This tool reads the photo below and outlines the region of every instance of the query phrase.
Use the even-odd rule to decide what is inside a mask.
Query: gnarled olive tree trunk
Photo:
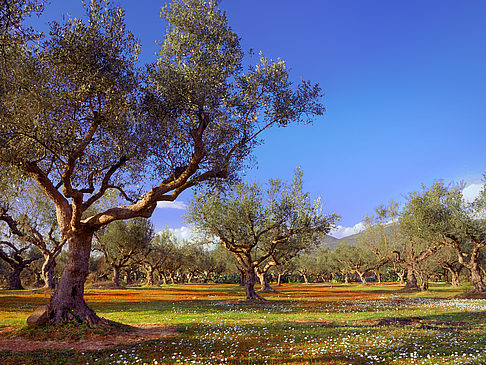
[[[154,274],[154,268],[150,266],[147,265],[143,267],[145,271],[146,275],[146,285],[155,285]]]
[[[88,231],[74,234],[68,239],[69,247],[67,263],[60,280],[48,305],[48,314],[50,323],[55,324],[74,321],[84,323],[91,325],[106,321],[96,315],[94,311],[87,305],[84,299],[84,286],[89,270],[89,260],[93,233]]]
[[[120,285],[120,271],[121,267],[118,265],[112,264],[112,273],[113,275],[112,282],[114,286],[119,287]]]
[[[466,265],[466,266],[470,271],[471,275],[471,279],[473,286],[473,290],[470,292],[475,293],[482,293],[486,291],[486,286],[483,281],[479,267],[478,263],[474,263],[470,265]]]
[[[463,265],[470,270],[471,279],[473,286],[471,293],[482,293],[486,292],[486,286],[483,281],[481,274],[479,262],[481,253],[480,250],[485,245],[481,244],[475,244],[473,248],[471,253],[468,255],[461,251],[460,245],[454,247],[457,253],[459,263]]]
[[[257,275],[260,282],[261,288],[260,290],[263,291],[274,291],[274,290],[269,284],[268,277],[266,272],[258,272]]]
[[[417,279],[415,273],[414,267],[410,265],[408,266],[407,267],[407,279],[406,284],[404,288],[406,290],[415,290],[419,291],[420,289],[418,285]]]
[[[24,289],[22,285],[20,275],[24,268],[23,266],[15,266],[9,274],[8,281],[8,289],[11,290],[20,290]]]
[[[366,272],[363,272],[359,270],[355,270],[355,271],[358,275],[362,284],[364,285],[368,285],[368,283],[365,276]]]
[[[397,275],[398,276],[400,285],[404,285],[406,284],[405,281],[404,276],[405,278],[405,271],[395,271],[395,272]]]
[[[255,269],[254,267],[250,265],[250,266],[246,267],[244,271],[244,283],[245,289],[246,299],[253,300],[263,300],[263,298],[257,294],[255,290],[256,276]]]
[[[446,263],[446,264],[442,266],[447,270],[446,273],[449,272],[451,276],[451,282],[452,286],[457,287],[461,286],[460,285],[460,273],[464,267],[461,263],[461,265],[455,265]]]
[[[49,255],[50,256],[45,256],[45,260],[42,266],[41,271],[41,275],[44,282],[44,288],[49,289],[55,289],[54,271],[56,266],[55,256]]]
[[[261,287],[261,291],[275,291],[270,285],[269,283],[268,276],[269,269],[274,266],[276,266],[276,262],[272,261],[269,261],[263,268],[257,267],[255,269],[257,275],[260,281]]]

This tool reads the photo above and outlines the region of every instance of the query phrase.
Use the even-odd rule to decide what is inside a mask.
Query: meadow
[[[31,330],[25,328],[25,320],[36,307],[47,302],[48,294],[38,291],[0,291],[0,334],[4,340],[22,334],[23,338],[37,335],[48,336],[42,340],[65,345],[55,350],[16,351],[0,350],[0,364],[262,364],[486,364],[486,299],[458,299],[467,288],[455,288],[442,284],[432,284],[429,291],[418,293],[402,293],[398,284],[373,284],[368,286],[337,284],[332,287],[327,284],[285,284],[278,288],[278,293],[264,293],[265,302],[251,302],[244,300],[241,288],[230,284],[192,284],[116,289],[87,289],[86,299],[99,315],[110,320],[136,326],[147,324],[160,326],[167,329],[166,334],[158,338],[133,344],[119,344],[107,349],[73,350],[69,345],[83,340],[84,332],[78,328],[67,329],[63,332],[72,342],[56,338],[54,329]]]

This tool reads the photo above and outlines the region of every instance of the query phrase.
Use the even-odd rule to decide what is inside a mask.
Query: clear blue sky
[[[324,102],[327,112],[310,126],[295,126],[271,131],[265,135],[265,144],[256,150],[257,167],[248,173],[248,178],[264,181],[270,178],[291,179],[295,168],[300,165],[304,172],[305,188],[315,196],[322,195],[326,210],[342,214],[341,225],[352,226],[379,204],[402,199],[404,194],[419,189],[422,183],[429,185],[435,179],[480,183],[486,164],[486,1],[336,0],[224,0],[221,4],[234,31],[241,37],[244,49],[262,50],[267,57],[285,59],[296,80],[302,77],[320,84],[325,93]],[[153,62],[157,48],[155,41],[164,39],[165,25],[158,16],[163,1],[147,0],[119,0],[119,4],[126,10],[128,27],[142,42],[142,63]],[[60,17],[66,11],[78,16],[82,15],[81,0],[53,0],[41,22]],[[180,219],[181,210],[158,209],[153,218],[158,229],[166,225],[175,228],[183,224]],[[181,199],[187,202],[192,194],[184,194]]]

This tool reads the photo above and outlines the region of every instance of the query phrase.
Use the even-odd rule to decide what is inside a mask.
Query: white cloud
[[[462,192],[464,198],[467,202],[471,202],[474,201],[479,194],[484,184],[474,183],[476,184],[471,184],[465,187]]]
[[[187,205],[184,202],[180,201],[161,201],[157,202],[157,208],[177,209],[181,210],[185,210],[187,209]]]
[[[189,227],[185,226],[181,226],[180,228],[169,228],[169,229],[179,241],[185,240],[189,240],[195,236],[195,232]]]
[[[330,232],[330,235],[334,237],[339,239],[345,237],[361,232],[365,228],[363,223],[361,222],[358,223],[352,227],[346,227],[338,225],[335,229]]]

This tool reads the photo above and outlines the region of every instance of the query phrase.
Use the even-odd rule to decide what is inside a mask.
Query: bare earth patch
[[[0,328],[0,350],[8,350],[14,352],[19,352],[39,350],[66,350],[83,351],[107,349],[121,345],[128,345],[163,338],[178,336],[174,326],[146,323],[132,325],[133,329],[130,331],[108,336],[93,334],[76,341],[61,341],[57,340],[45,341],[33,340],[18,336],[12,336],[12,328]]]

